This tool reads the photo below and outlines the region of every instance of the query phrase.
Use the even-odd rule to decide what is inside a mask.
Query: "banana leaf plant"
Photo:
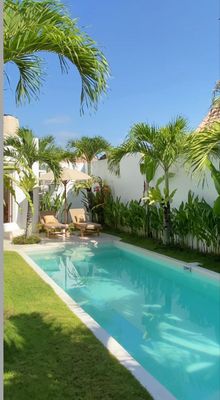
[[[174,189],[171,193],[169,190],[169,185],[166,184],[166,180],[172,178],[175,174],[171,173],[167,173],[167,179],[165,175],[164,175],[157,180],[156,185],[156,186],[149,189],[148,196],[142,199],[149,201],[149,205],[156,204],[154,203],[159,204],[162,208],[164,212],[164,229],[169,238],[171,238],[172,231],[171,222],[171,211],[170,206],[177,189]],[[160,189],[160,186],[163,182],[164,184],[163,190]],[[167,244],[166,238],[165,240],[165,244]]]
[[[220,171],[217,170],[214,165],[211,161],[207,159],[206,161],[206,165],[209,170],[210,170],[211,174],[216,190],[218,194],[218,196],[214,203],[213,210],[214,211],[216,215],[220,217]]]

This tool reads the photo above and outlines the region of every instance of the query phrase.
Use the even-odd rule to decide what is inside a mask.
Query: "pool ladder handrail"
[[[188,265],[184,265],[183,268],[183,269],[187,271],[192,272],[192,267]]]

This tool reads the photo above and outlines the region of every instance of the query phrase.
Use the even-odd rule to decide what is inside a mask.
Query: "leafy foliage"
[[[110,147],[110,145],[108,141],[104,138],[100,136],[98,136],[90,137],[84,136],[79,139],[71,140],[68,143],[68,148],[72,150],[72,159],[74,160],[78,158],[82,158],[83,159],[87,162],[88,166],[88,174],[91,174],[91,163],[95,156],[97,156],[103,152],[105,152],[109,151]]]
[[[36,186],[37,182],[36,177],[31,169],[26,165],[24,166],[21,161],[18,167],[13,164],[14,163],[4,162],[4,166],[3,170],[4,174],[3,176],[4,182],[4,186],[8,189],[15,200],[16,202],[16,195],[15,186],[17,187],[23,192],[27,199],[32,212],[34,212],[33,203],[30,193]],[[14,175],[15,172],[19,174],[19,179],[16,179]]]
[[[147,179],[153,180],[152,179],[158,166],[162,168],[163,174],[162,181],[164,184],[163,194],[162,194],[158,183],[156,188],[152,189],[150,193],[145,194],[149,197],[146,199],[152,203],[157,202],[164,202],[163,211],[164,209],[164,243],[168,244],[170,242],[172,234],[171,230],[170,209],[169,201],[173,198],[175,191],[170,194],[169,187],[170,169],[179,158],[183,155],[186,138],[185,132],[186,134],[187,123],[185,119],[181,117],[177,117],[175,120],[160,128],[142,123],[135,124],[131,129],[125,141],[118,147],[111,150],[108,160],[109,169],[117,174],[120,174],[120,161],[126,156],[130,154],[141,154],[140,165],[141,173],[145,173]]]
[[[161,190],[159,186],[160,186],[160,184],[164,182],[165,178],[164,176],[158,179],[155,187],[151,187],[148,192],[148,195],[145,199],[144,197],[143,200],[148,200],[150,205],[156,203],[160,204],[161,205],[166,205],[169,203],[171,203],[175,194],[177,189],[175,189],[170,193],[165,186],[163,189],[163,193]],[[171,173],[170,174],[169,172],[168,177],[171,178],[176,174]]]
[[[197,243],[197,250],[202,249],[205,253],[207,250],[217,253],[219,252],[220,238],[220,219],[214,212],[213,208],[203,199],[201,200],[190,191],[188,195],[188,201],[185,203],[181,202],[179,209],[173,209],[172,221],[175,238],[176,243],[189,246],[193,248]]]
[[[49,192],[46,192],[42,194],[40,198],[40,211],[53,211],[56,213],[63,207],[64,201],[64,196],[62,195],[57,194],[53,195]]]
[[[78,194],[81,192],[82,197],[81,201],[87,212],[91,216],[93,221],[99,222],[103,225],[104,219],[103,210],[105,206],[107,200],[111,193],[109,186],[104,182],[103,182],[101,178],[93,176],[90,180],[83,182],[75,183],[74,188],[75,193]],[[93,187],[95,183],[97,187]]]
[[[194,172],[199,171],[204,171],[210,164],[206,162],[214,160],[212,159],[220,160],[220,122],[214,122],[211,126],[200,132],[195,132],[190,135],[189,136],[185,145],[186,150],[187,154],[187,162],[189,162]]]
[[[36,244],[41,242],[41,238],[39,237],[34,235],[27,237],[25,235],[21,235],[21,236],[14,237],[12,240],[12,243],[17,245],[32,244]]]
[[[216,215],[220,216],[220,171],[215,167],[214,162],[216,161],[220,162],[220,122],[217,121],[212,124],[200,132],[195,132],[189,136],[186,143],[187,157],[187,161],[192,168],[194,173],[199,171],[201,176],[206,169],[210,171],[218,196],[214,204],[214,211]],[[219,82],[218,84],[218,91],[219,89]]]
[[[178,116],[174,121],[169,123],[163,127],[159,128],[155,126],[151,126],[144,123],[135,124],[131,129],[125,141],[119,146],[111,151],[109,158],[109,169],[115,172],[119,172],[120,161],[127,155],[140,153],[141,157],[140,163],[148,165],[150,163],[155,162],[156,166],[160,165],[164,171],[168,171],[173,164],[183,152],[185,140],[186,119]]]
[[[153,205],[146,208],[144,203],[140,202],[142,201],[132,200],[124,204],[118,196],[114,199],[111,194],[107,199],[107,200],[104,206],[104,216],[106,225],[112,227],[116,229],[121,229],[125,228],[132,233],[146,235],[146,229],[148,224],[150,231],[150,236],[154,236],[155,232],[155,237],[160,238],[162,233],[163,225],[163,215],[158,207]]]
[[[197,247],[198,251],[209,252],[219,254],[220,250],[220,218],[214,212],[212,207],[203,199],[201,200],[189,191],[187,203],[182,202],[179,207],[171,209],[171,218],[174,240],[174,244],[181,247],[189,247],[193,248]],[[108,198],[104,206],[104,217],[106,225],[115,229],[125,230],[136,235],[147,236],[146,228],[149,227],[149,232],[148,236],[156,239],[161,240],[163,236],[164,225],[163,216],[164,213],[162,204],[158,206],[151,204],[147,207],[139,201],[133,200],[124,204],[119,197],[114,198],[111,194]]]
[[[98,49],[96,44],[88,35],[84,33],[78,28],[76,19],[72,19],[63,4],[56,0],[44,0],[40,1],[28,0],[17,1],[13,0],[5,0],[4,5],[4,63],[13,63],[18,67],[19,78],[16,90],[16,98],[17,104],[37,97],[45,74],[43,61],[38,53],[45,52],[52,53],[57,55],[59,60],[62,72],[68,72],[70,64],[74,65],[77,69],[80,75],[82,83],[81,98],[82,111],[84,106],[96,105],[101,94],[107,91],[107,78],[109,74],[109,67],[106,59],[102,52]]]
[[[46,165],[53,171],[56,181],[59,178],[61,170],[60,161],[65,158],[67,153],[62,149],[56,146],[53,136],[49,136],[42,138],[37,141],[32,131],[26,128],[19,128],[16,135],[7,137],[4,142],[4,156],[6,163],[9,159],[14,167],[21,171],[18,181],[12,178],[14,184],[21,188],[28,200],[28,205],[26,229],[26,236],[31,234],[33,211],[33,189],[37,186],[37,181],[32,169],[35,162]],[[7,174],[5,179],[8,179]]]
[[[19,166],[22,162],[23,167],[27,166],[28,168],[32,168],[35,162],[46,164],[53,172],[55,177],[58,179],[61,169],[59,164],[61,160],[65,158],[66,154],[63,149],[55,145],[55,141],[53,136],[46,136],[37,140],[31,130],[26,128],[19,128],[16,135],[7,137],[4,142],[4,157],[9,158],[14,164]]]

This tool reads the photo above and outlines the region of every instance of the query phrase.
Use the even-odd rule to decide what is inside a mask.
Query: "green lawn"
[[[42,281],[16,252],[5,252],[5,366],[5,382],[4,400],[11,400],[115,400],[123,399],[130,400],[148,400],[152,398],[132,375],[113,357],[81,322],[78,318],[74,316],[48,285]]]
[[[189,249],[183,249],[175,247],[166,247],[152,239],[145,238],[132,235],[128,233],[120,232],[110,228],[105,228],[104,232],[111,234],[121,237],[122,241],[123,242],[132,244],[148,250],[157,252],[176,259],[182,260],[186,262],[197,262],[201,263],[201,267],[204,267],[213,271],[220,273],[220,256],[214,255],[203,254],[196,251],[193,251]]]

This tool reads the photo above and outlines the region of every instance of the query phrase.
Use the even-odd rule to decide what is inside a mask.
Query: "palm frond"
[[[101,95],[107,91],[107,79],[109,75],[109,67],[106,59],[102,51],[98,49],[97,44],[86,34],[78,28],[76,19],[72,19],[65,8],[59,1],[53,0],[44,0],[40,1],[26,0],[19,1],[5,0],[4,5],[4,63],[11,62],[18,66],[20,77],[16,92],[16,98],[19,103],[37,96],[42,82],[43,74],[42,62],[37,54],[40,52],[49,52],[57,55],[59,60],[62,72],[68,72],[70,64],[74,65],[77,69],[80,75],[82,84],[81,97],[81,111],[83,111],[85,106],[96,105]]]
[[[79,139],[71,140],[68,143],[68,148],[73,150],[72,155],[73,153],[73,158],[82,158],[86,160],[87,162],[91,162],[95,156],[97,156],[103,152],[105,152],[109,150],[110,146],[109,142],[104,138],[100,136],[98,136],[90,137],[84,136]]]
[[[134,124],[124,142],[119,146],[111,151],[108,162],[109,168],[112,172],[119,174],[120,168],[120,162],[122,158],[130,154],[135,154],[139,153],[141,156],[141,169],[146,168],[147,164],[153,160],[156,164],[156,168],[159,164],[165,170],[169,170],[170,167],[183,152],[185,140],[186,121],[183,117],[178,117],[165,126],[160,128],[142,123]]]
[[[220,160],[220,122],[215,122],[204,130],[200,132],[195,132],[189,136],[186,143],[187,157],[187,162],[192,166],[193,172],[200,171],[204,171],[207,165],[207,160],[215,160],[213,159]]]

